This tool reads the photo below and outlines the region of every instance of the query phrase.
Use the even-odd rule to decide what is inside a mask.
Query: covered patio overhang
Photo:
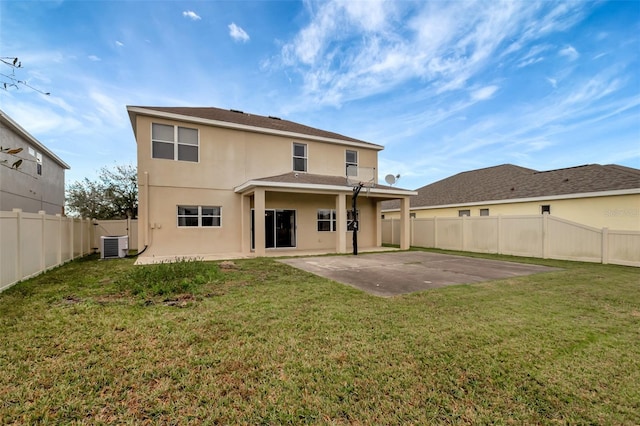
[[[301,194],[316,194],[329,195],[335,197],[336,226],[336,238],[335,253],[347,253],[347,209],[347,197],[353,196],[354,192],[353,186],[348,185],[345,177],[320,175],[293,172],[286,174],[250,180],[234,188],[234,192],[242,196],[242,210],[243,214],[242,227],[242,247],[243,253],[251,252],[251,201],[253,197],[253,208],[255,212],[253,226],[256,231],[254,235],[254,255],[261,256],[266,255],[265,242],[265,226],[266,194],[270,192]],[[400,249],[408,249],[410,242],[410,221],[409,217],[410,197],[418,193],[414,191],[376,184],[362,189],[361,195],[375,200],[376,211],[375,215],[376,237],[376,246],[380,247],[382,243],[381,218],[381,201],[400,200],[401,224]]]

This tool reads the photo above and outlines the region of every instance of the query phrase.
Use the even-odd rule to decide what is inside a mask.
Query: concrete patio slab
[[[560,269],[538,265],[474,258],[427,252],[411,251],[407,252],[363,254],[358,256],[332,256],[280,259],[279,261],[309,272],[340,282],[379,296],[392,296],[411,293],[455,284],[470,283],[555,271]]]

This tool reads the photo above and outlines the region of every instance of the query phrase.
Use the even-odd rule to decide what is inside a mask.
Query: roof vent
[[[281,119],[280,117],[272,116],[268,116],[268,118],[276,120],[281,120]]]
[[[232,112],[243,114],[244,112],[240,110],[232,109],[229,110]]]

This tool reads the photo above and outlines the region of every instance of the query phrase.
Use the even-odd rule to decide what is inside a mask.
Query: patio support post
[[[409,250],[411,242],[410,239],[411,234],[410,223],[410,197],[403,197],[401,200],[401,226],[400,245],[400,249],[405,250]]]
[[[265,192],[264,188],[256,188],[254,192],[254,230],[255,252],[255,256],[265,256],[266,252],[265,247],[266,242],[265,237],[265,211],[266,207],[265,200]]]
[[[346,213],[346,194],[341,193],[336,196],[336,253],[347,253],[346,238],[346,224],[347,220]]]
[[[378,200],[375,204],[375,216],[376,238],[376,247],[382,247],[382,203]]]
[[[241,252],[244,254],[249,254],[251,251],[251,214],[250,197],[246,195],[241,195],[241,225],[242,233]]]

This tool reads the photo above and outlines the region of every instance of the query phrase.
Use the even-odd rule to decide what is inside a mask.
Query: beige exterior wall
[[[198,123],[190,123],[137,115],[135,124],[138,152],[139,212],[138,249],[148,246],[145,256],[181,256],[226,253],[247,253],[250,248],[250,217],[253,206],[253,196],[250,190],[245,194],[235,193],[235,188],[251,180],[293,172],[293,142],[307,144],[307,173],[322,175],[345,176],[346,162],[346,150],[358,151],[358,165],[377,168],[377,148],[361,145],[353,146],[327,142],[214,127]],[[286,190],[266,187],[265,208],[296,210],[296,249],[336,251],[338,237],[336,232],[317,232],[317,209],[337,209],[338,199],[337,192]],[[152,122],[199,129],[199,163],[151,158],[151,134]],[[367,247],[380,245],[378,226],[380,226],[378,200],[366,197],[364,192],[358,200],[361,228],[358,235],[358,246]],[[177,227],[177,209],[178,205],[195,206],[221,206],[221,227]],[[348,250],[352,248],[352,233],[347,231],[345,236]],[[350,192],[346,197],[346,208],[351,209]]]
[[[377,149],[366,148],[295,138],[213,127],[201,124],[181,122],[137,115],[138,168],[140,174],[147,170],[154,181],[150,185],[197,188],[232,189],[252,179],[279,175],[292,171],[293,143],[307,143],[308,173],[324,175],[344,176],[346,164],[345,160],[346,150],[358,150],[359,166],[377,167]],[[199,163],[151,158],[151,123],[178,125],[199,130]]]
[[[450,217],[458,217],[459,210],[470,210],[471,217],[480,216],[480,209],[489,209],[489,216],[506,215],[532,215],[541,214],[541,205],[550,205],[552,216],[562,218],[596,228],[607,228],[612,229],[640,231],[640,194],[629,194],[627,195],[616,195],[567,199],[555,199],[513,203],[495,204],[481,204],[470,206],[461,206],[444,208],[412,209],[410,213],[415,213],[415,218]],[[400,212],[383,212],[385,219],[400,219]]]

